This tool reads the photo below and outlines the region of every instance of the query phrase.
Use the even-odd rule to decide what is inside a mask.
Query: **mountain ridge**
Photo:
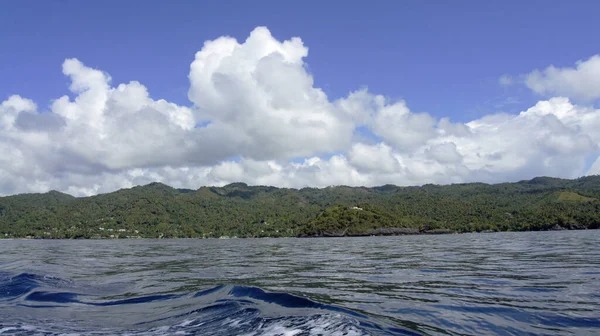
[[[446,184],[439,184],[429,183],[421,185],[398,185],[390,184],[378,185],[370,187],[363,186],[333,185],[322,187],[311,187],[305,186],[300,188],[282,187],[267,185],[252,185],[242,182],[234,182],[221,186],[201,186],[197,189],[181,188],[176,188],[159,181],[150,182],[144,185],[138,185],[128,188],[123,188],[109,192],[86,196],[74,196],[67,193],[55,190],[54,189],[47,192],[39,193],[21,193],[10,195],[0,196],[0,199],[10,197],[25,195],[47,195],[45,194],[65,195],[76,198],[83,198],[92,197],[109,194],[125,190],[130,190],[138,188],[147,188],[151,187],[162,188],[168,188],[182,193],[195,192],[199,191],[204,188],[215,189],[248,188],[253,188],[258,187],[263,188],[301,191],[306,189],[309,190],[320,190],[332,188],[371,189],[384,190],[392,188],[413,188],[436,187],[461,186],[468,185],[497,186],[507,184],[517,184],[548,185],[552,182],[574,182],[584,180],[592,179],[600,181],[600,175],[590,175],[572,179],[568,179],[545,176],[541,176],[526,180],[521,180],[514,182],[500,182],[496,183],[476,182],[466,182]]]
[[[220,187],[204,186],[195,190],[174,188],[159,182],[86,197],[76,197],[55,191],[39,194],[23,194],[0,197],[0,236],[11,237],[67,238],[180,237],[259,237],[343,235],[366,235],[373,233],[425,232],[434,230],[451,232],[544,230],[561,228],[572,229],[597,228],[600,223],[600,176],[595,175],[571,180],[545,177],[509,183],[488,184],[484,183],[465,183],[445,185],[401,186],[387,185],[372,187],[331,186],[324,188],[280,188],[269,186],[251,186],[239,182]],[[357,217],[339,209],[361,206],[377,210]],[[320,217],[325,212],[329,213],[327,220]],[[326,227],[336,229],[329,232]]]

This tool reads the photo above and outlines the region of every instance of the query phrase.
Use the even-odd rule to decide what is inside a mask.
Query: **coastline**
[[[406,228],[381,228],[362,233],[328,232],[324,232],[312,235],[284,236],[241,237],[233,236],[207,237],[144,237],[140,236],[120,237],[88,237],[66,238],[42,237],[0,237],[0,241],[17,240],[144,240],[179,239],[191,240],[195,239],[202,240],[206,239],[210,240],[223,239],[283,239],[306,238],[333,238],[356,237],[374,237],[397,236],[437,235],[465,234],[476,233],[480,234],[501,233],[545,232],[560,231],[573,231],[600,230],[596,229],[580,228],[576,229],[562,228],[555,228],[544,230],[508,231],[496,231],[490,230],[462,232],[441,229],[431,230],[422,230]]]

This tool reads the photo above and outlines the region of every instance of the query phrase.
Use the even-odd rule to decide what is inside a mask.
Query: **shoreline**
[[[383,228],[363,233],[350,234],[342,233],[333,233],[325,232],[318,235],[309,235],[289,236],[271,237],[267,236],[263,237],[242,237],[232,236],[210,237],[171,237],[167,238],[151,237],[143,237],[139,236],[135,237],[111,238],[112,237],[68,238],[36,237],[0,237],[0,241],[5,240],[164,240],[162,239],[210,240],[247,239],[287,239],[322,238],[343,238],[368,237],[412,236],[466,234],[475,233],[479,234],[502,233],[546,232],[565,231],[575,231],[600,230],[600,229],[590,229],[586,228],[576,229],[570,229],[564,228],[560,229],[540,230],[516,231],[495,231],[491,230],[479,231],[460,232],[451,230],[434,230],[420,231],[415,229],[397,228]],[[378,231],[377,233],[372,231]]]

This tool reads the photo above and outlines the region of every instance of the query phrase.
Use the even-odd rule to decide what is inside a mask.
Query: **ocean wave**
[[[100,295],[94,286],[78,284],[72,281],[50,276],[28,273],[15,274],[0,273],[0,335],[42,335],[46,336],[71,335],[245,335],[249,336],[268,335],[294,336],[315,335],[370,335],[415,334],[410,331],[385,326],[367,315],[341,307],[322,303],[289,293],[267,291],[258,287],[231,285],[220,285],[197,292],[181,293],[158,293],[150,295],[133,295],[129,293],[114,295],[107,293]]]

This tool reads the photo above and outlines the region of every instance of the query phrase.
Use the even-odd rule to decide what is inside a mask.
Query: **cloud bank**
[[[61,70],[71,80],[70,94],[55,99],[47,110],[41,109],[32,100],[14,94],[0,104],[0,195],[56,189],[79,196],[112,191],[120,188],[160,181],[176,187],[197,188],[202,185],[220,185],[240,181],[252,184],[292,187],[340,185],[411,185],[478,181],[491,182],[510,181],[544,175],[572,178],[587,174],[600,174],[600,110],[571,101],[592,101],[600,98],[600,55],[569,68],[559,69],[552,67],[526,75],[526,85],[537,93],[553,96],[516,115],[492,114],[463,124],[412,111],[405,101],[393,101],[364,89],[349,93],[347,97],[333,100],[317,87],[304,62],[309,50],[298,37],[278,42],[265,27],[257,27],[242,44],[229,36],[205,42],[190,66],[189,106],[181,106],[161,99],[153,100],[144,85],[136,81],[115,85],[107,73],[86,66],[77,59],[65,59]]]

